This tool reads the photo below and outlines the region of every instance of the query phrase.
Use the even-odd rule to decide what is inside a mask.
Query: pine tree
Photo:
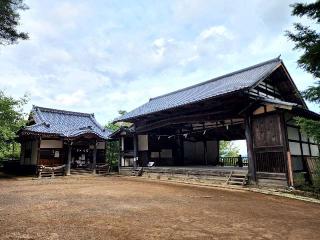
[[[16,29],[19,24],[20,18],[20,16],[18,12],[20,10],[24,10],[28,9],[27,5],[23,3],[23,0],[1,0],[0,3],[0,45],[7,45],[17,43],[17,41],[21,39],[22,40],[28,39],[28,34],[24,32],[20,32]]]
[[[298,66],[310,73],[316,78],[320,78],[320,34],[319,30],[320,20],[320,0],[318,0],[313,3],[306,4],[302,3],[296,3],[290,6],[293,8],[292,12],[292,16],[305,17],[315,21],[315,29],[313,29],[309,26],[304,26],[300,23],[294,23],[295,32],[291,32],[287,31],[286,34],[290,40],[292,40],[295,44],[294,50],[295,49],[304,51],[303,52],[298,61]],[[306,119],[302,118],[298,118],[298,123],[304,132],[305,131],[308,135],[314,137],[320,144],[320,122]],[[305,99],[318,104],[320,103],[320,81],[318,80],[314,85],[309,87],[302,93]]]

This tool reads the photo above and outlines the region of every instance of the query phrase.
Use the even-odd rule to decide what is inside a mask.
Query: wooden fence
[[[284,153],[282,151],[278,151],[270,152],[272,151],[268,152],[259,152],[255,153],[256,167],[256,171],[259,172],[263,172],[282,173],[286,173],[287,171],[286,166]]]
[[[246,157],[219,157],[219,165],[224,166],[242,167],[244,167],[248,166],[248,158]]]

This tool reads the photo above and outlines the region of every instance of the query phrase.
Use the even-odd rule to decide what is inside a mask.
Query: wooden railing
[[[231,166],[236,167],[236,166],[240,167],[244,167],[248,166],[248,158],[246,157],[219,157],[219,165],[222,166]]]
[[[66,165],[64,165],[53,167],[48,167],[41,165],[40,164],[37,168],[37,172],[38,178],[47,177],[55,178],[53,177],[58,176],[64,176],[65,174],[65,169]]]
[[[256,166],[256,171],[259,172],[265,172],[282,173],[286,173],[286,166],[284,153],[281,151],[277,151],[273,152],[258,152],[255,154]]]
[[[315,179],[319,179],[320,165],[320,159],[319,157],[315,157],[307,156],[309,157],[304,157],[304,159],[306,163],[308,172],[309,172],[310,179],[312,182],[313,183],[317,180]]]
[[[64,164],[64,163],[63,159],[39,159],[38,164],[38,165],[51,166],[59,166]]]

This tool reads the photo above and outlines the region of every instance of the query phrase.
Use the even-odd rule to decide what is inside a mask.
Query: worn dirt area
[[[114,177],[90,177],[88,178],[63,178],[51,180],[24,180],[4,179],[0,180],[0,239],[138,239],[319,239],[320,233],[320,205],[312,203],[249,192],[169,183],[157,182],[134,178]]]

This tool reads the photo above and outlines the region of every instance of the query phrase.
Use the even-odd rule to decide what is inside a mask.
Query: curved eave
[[[320,115],[317,113],[311,111],[307,109],[296,106],[295,105],[292,109],[292,113],[293,113],[297,116],[302,117],[313,120],[318,121],[320,121]]]
[[[63,135],[59,133],[38,132],[35,131],[26,130],[24,129],[19,131],[18,133],[20,137],[25,136],[30,136],[53,137],[57,137],[69,139],[74,139],[87,135],[94,135],[98,138],[103,140],[107,140],[109,138],[106,136],[104,136],[93,131],[82,131],[78,133],[67,135]]]
[[[82,137],[86,136],[87,135],[93,135],[103,140],[107,140],[109,138],[106,136],[104,136],[94,131],[88,130],[83,130],[76,133],[73,133],[66,136],[64,137],[71,139]]]
[[[186,106],[200,103],[206,101],[218,98],[223,97],[230,95],[236,94],[240,92],[247,92],[245,91],[251,88],[249,87],[244,87],[246,88],[236,89],[230,92],[221,94],[211,97],[206,98],[196,101],[179,105],[177,106],[169,107],[162,110],[154,111],[147,113],[131,117],[125,118],[121,118],[121,117],[114,120],[113,119],[113,123],[122,122],[127,122],[132,123],[136,120],[142,117],[144,117],[152,114],[164,112],[164,111],[178,109]]]

